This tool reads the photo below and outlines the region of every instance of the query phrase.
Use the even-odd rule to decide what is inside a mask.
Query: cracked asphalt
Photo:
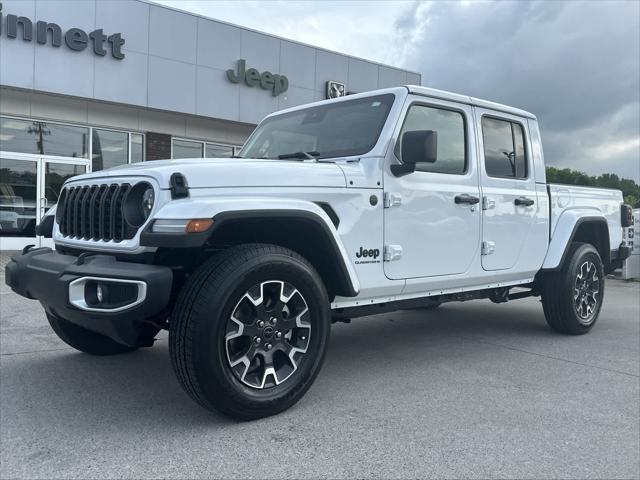
[[[408,311],[369,317],[334,326],[328,356],[317,381],[300,403],[281,415],[250,423],[237,423],[203,409],[191,401],[176,382],[170,364],[166,335],[161,335],[155,347],[116,357],[91,357],[70,349],[53,334],[38,303],[20,298],[8,290],[0,276],[0,477],[5,478],[263,478],[352,477],[404,478],[427,477],[470,478],[638,478],[640,474],[640,284],[609,279],[602,313],[594,331],[583,337],[554,335],[546,326],[538,299],[525,299],[498,306],[486,300],[444,305],[434,312]]]

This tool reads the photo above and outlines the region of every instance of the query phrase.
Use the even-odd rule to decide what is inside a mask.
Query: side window
[[[485,166],[487,174],[494,177],[527,178],[527,162],[524,144],[524,134],[522,126],[518,123],[487,117],[482,117],[482,125]]]
[[[467,168],[466,151],[465,122],[462,113],[454,111],[420,105],[412,105],[406,116],[395,151],[397,157],[401,159],[402,145],[401,145],[403,134],[410,131],[427,130],[436,132],[437,138],[437,154],[436,161],[432,163],[416,163],[416,170],[420,171],[453,174],[464,174]]]

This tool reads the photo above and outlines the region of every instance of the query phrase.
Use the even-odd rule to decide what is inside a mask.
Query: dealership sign
[[[345,84],[340,82],[334,81],[326,81],[326,98],[329,99],[338,98],[347,95],[346,86]]]
[[[84,51],[91,43],[93,53],[99,56],[105,56],[109,51],[113,58],[120,60],[126,56],[121,49],[125,42],[120,33],[109,35],[104,34],[102,29],[96,29],[88,33],[79,28],[70,28],[64,34],[59,24],[42,21],[36,21],[35,28],[33,23],[28,17],[6,14],[6,21],[3,29],[2,3],[0,3],[0,35],[5,34],[7,38],[16,39],[20,30],[22,41],[31,42],[34,38],[38,44],[46,45],[49,40],[52,47],[61,47],[63,38],[66,46],[73,51]]]
[[[236,70],[230,69],[226,71],[227,79],[233,83],[244,83],[250,87],[259,87],[266,90],[271,90],[273,96],[277,96],[287,91],[289,83],[287,76],[272,73],[268,71],[260,73],[257,69],[253,68],[246,69],[246,59],[238,59]]]

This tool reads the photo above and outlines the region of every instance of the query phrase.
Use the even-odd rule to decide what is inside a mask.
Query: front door
[[[467,272],[476,263],[480,241],[480,196],[475,147],[469,143],[474,137],[472,112],[471,107],[442,101],[430,103],[417,99],[407,107],[405,119],[397,135],[398,141],[387,160],[384,182],[385,193],[384,236],[387,259],[384,263],[385,275],[391,279],[402,279],[460,274]],[[437,139],[436,158],[428,163],[417,164],[415,172],[404,176],[396,177],[389,171],[389,165],[402,160],[402,143],[404,132],[430,131]]]
[[[52,245],[51,239],[45,239],[36,235],[36,228],[47,210],[56,204],[62,184],[69,178],[87,171],[88,161],[84,159],[69,159],[2,153],[0,157],[0,250],[20,250],[27,245],[46,246]]]

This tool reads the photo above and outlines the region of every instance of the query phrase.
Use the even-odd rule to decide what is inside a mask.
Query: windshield
[[[326,104],[270,117],[263,121],[249,139],[240,153],[241,158],[266,158],[275,159],[281,156],[292,158],[291,154],[303,152],[311,152],[315,158],[328,158],[363,155],[368,152],[375,146],[395,98],[393,94],[380,95]],[[299,154],[296,158],[304,158],[309,156]]]

